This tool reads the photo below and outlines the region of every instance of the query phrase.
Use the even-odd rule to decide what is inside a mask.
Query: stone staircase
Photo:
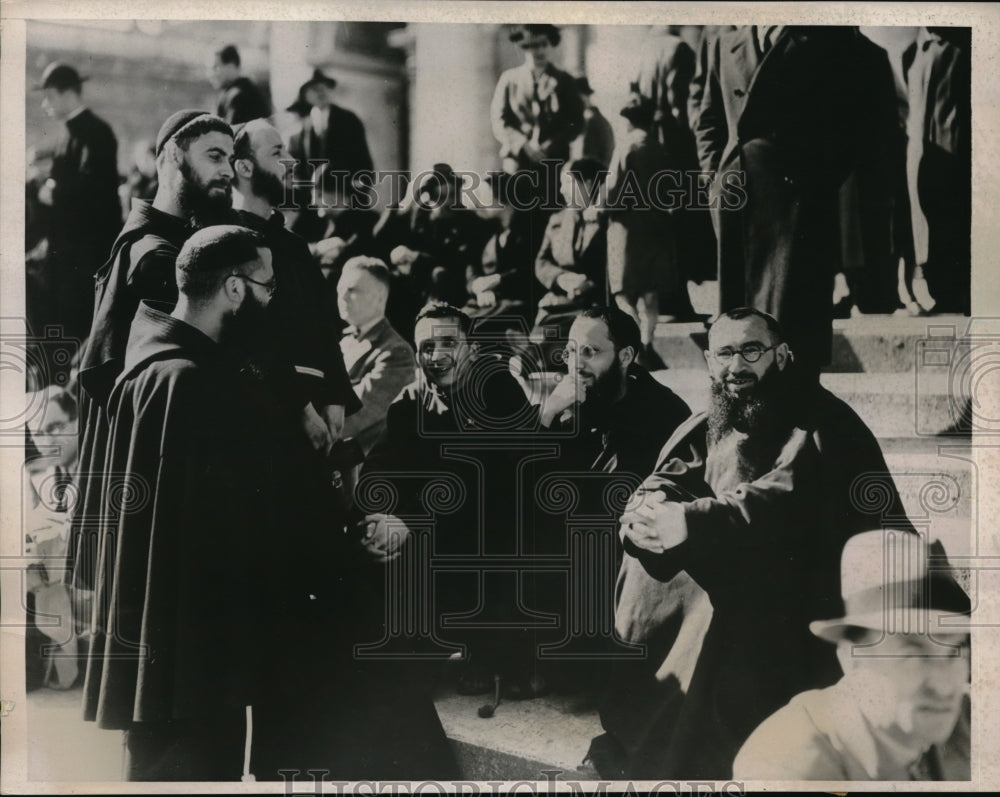
[[[977,377],[967,365],[971,346],[964,340],[970,320],[956,315],[927,318],[871,316],[834,322],[833,361],[821,378],[823,384],[853,407],[877,437],[910,518],[926,533],[940,538],[952,557],[967,556],[974,548],[977,471],[972,458],[969,434]],[[488,697],[459,697],[449,688],[443,688],[435,705],[467,777],[472,780],[519,779],[545,781],[544,771],[560,771],[562,780],[594,779],[597,774],[581,764],[591,739],[602,732],[595,707],[582,699],[552,696],[519,703],[502,702],[491,720],[478,717],[477,709]],[[669,368],[653,375],[696,409],[705,407],[709,393],[703,350],[707,343],[707,332],[702,324],[659,324],[654,346]],[[528,386],[536,399],[552,385],[541,379]]]

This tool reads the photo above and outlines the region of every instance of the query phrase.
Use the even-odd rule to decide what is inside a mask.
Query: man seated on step
[[[377,560],[403,559],[388,571],[398,579],[386,587],[397,592],[393,600],[411,614],[428,609],[427,628],[414,624],[415,636],[396,639],[405,654],[431,643],[439,653],[439,641],[466,645],[470,662],[459,679],[458,690],[468,694],[486,693],[494,686],[493,674],[501,673],[504,648],[519,632],[510,617],[517,607],[517,572],[486,573],[482,584],[476,568],[435,572],[432,584],[420,580],[431,575],[428,564],[420,558],[426,550],[438,557],[475,559],[487,553],[517,551],[522,509],[515,499],[525,488],[522,458],[534,450],[539,415],[491,342],[476,335],[470,318],[456,307],[441,303],[429,305],[416,317],[415,336],[419,369],[416,380],[405,388],[388,409],[385,430],[364,462],[356,494],[356,509],[366,514],[364,543]],[[466,615],[461,626],[447,615]]]
[[[551,462],[551,470],[572,479],[578,473],[580,502],[594,502],[593,511],[577,507],[583,514],[606,515],[613,524],[618,514],[604,504],[605,496],[594,474],[612,474],[633,490],[652,470],[663,444],[692,413],[686,403],[634,361],[642,347],[639,326],[629,314],[614,306],[598,306],[584,310],[571,325],[563,357],[568,370],[541,404],[540,424],[551,431],[559,446],[559,457]],[[547,666],[540,676],[567,686],[574,673],[588,676],[581,685],[585,686],[599,679],[602,693],[610,683],[609,674],[626,675],[625,665],[609,670],[603,661],[587,673],[579,673],[581,666]],[[537,524],[533,541],[539,554],[558,555],[565,550],[567,531],[563,517],[550,521],[544,513]],[[542,576],[536,579],[535,599],[547,601],[547,605],[532,607],[568,617],[564,582]],[[599,594],[611,594],[622,550],[617,543],[608,583],[593,585]],[[560,627],[553,642],[565,631]],[[546,463],[535,464],[537,473]],[[544,588],[551,581],[552,590]]]
[[[751,735],[737,757],[733,770],[737,779],[853,781],[970,780],[969,635],[959,616],[969,614],[971,603],[948,566],[943,547],[914,534],[895,534],[879,530],[857,535],[846,543],[841,566],[844,616],[811,623],[814,635],[834,645],[845,676],[831,687],[803,692],[766,720]]]
[[[909,530],[897,491],[876,438],[847,404],[819,385],[800,377],[782,328],[773,317],[752,308],[738,308],[722,314],[710,329],[706,360],[711,380],[711,407],[680,427],[661,453],[655,472],[637,492],[621,520],[626,553],[635,556],[649,575],[664,582],[688,575],[710,596],[713,613],[685,693],[663,719],[654,750],[643,765],[657,777],[730,779],[736,752],[757,725],[801,690],[831,686],[840,675],[835,652],[809,632],[809,621],[835,615],[840,606],[839,563],[846,539],[892,518]],[[861,477],[877,480],[878,502],[858,492]]]

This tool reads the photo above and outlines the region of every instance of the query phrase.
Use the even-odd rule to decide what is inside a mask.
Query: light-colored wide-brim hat
[[[967,634],[969,624],[961,617],[970,613],[971,603],[968,595],[957,581],[942,544],[936,540],[928,541],[923,534],[886,529],[856,534],[845,544],[841,565],[841,590],[844,603],[844,615],[838,618],[814,621],[809,626],[813,634],[830,642],[837,642],[845,638],[848,629],[861,628],[904,634]]]

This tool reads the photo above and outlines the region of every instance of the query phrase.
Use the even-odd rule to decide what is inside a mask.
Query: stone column
[[[446,24],[416,23],[411,26],[413,33],[413,79],[410,89],[410,168],[415,172],[428,168],[436,162],[448,162],[454,169],[482,172],[499,167],[498,146],[490,130],[489,107],[497,78],[496,26],[483,24]]]

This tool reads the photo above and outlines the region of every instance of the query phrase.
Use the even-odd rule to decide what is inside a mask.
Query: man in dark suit
[[[349,324],[343,335],[340,345],[353,387],[363,406],[361,410],[346,420],[343,437],[357,439],[366,455],[384,431],[389,407],[405,386],[416,378],[416,362],[413,348],[394,330],[384,314],[391,284],[391,275],[384,263],[376,258],[357,256],[345,264],[337,286],[339,313]]]
[[[712,194],[719,247],[720,310],[748,304],[776,316],[787,330],[789,344],[803,368],[815,375],[829,361],[832,338],[832,283],[838,243],[838,191],[865,143],[868,127],[878,110],[857,54],[861,33],[850,27],[747,26],[718,36],[709,54],[708,72],[696,131],[701,169],[715,175]]]
[[[64,122],[65,130],[54,150],[50,176],[39,189],[39,200],[50,207],[49,246],[49,266],[53,274],[55,317],[63,326],[64,334],[82,339],[88,334],[93,307],[93,274],[106,257],[122,224],[121,206],[118,194],[117,141],[109,125],[86,107],[82,99],[82,83],[85,79],[71,65],[55,62],[46,67],[40,87],[44,94],[42,106],[48,114]]]
[[[336,179],[353,183],[359,171],[373,170],[373,162],[368,146],[364,125],[354,113],[333,103],[332,90],[338,82],[317,69],[311,78],[300,88],[299,97],[311,107],[303,122],[301,130],[291,136],[288,147],[290,155],[297,161],[294,172],[296,181],[307,182],[313,178],[313,168],[308,160],[324,160],[328,162],[323,168],[325,174],[338,173]],[[293,231],[300,232],[300,225],[308,223],[314,211],[307,209],[311,199],[311,188],[305,187],[296,192],[295,201],[299,214],[293,226]]]
[[[611,163],[615,145],[614,133],[610,123],[591,99],[594,92],[586,75],[575,79],[583,108],[583,122],[581,135],[573,142],[571,149],[574,158],[583,157],[592,158],[607,166]]]
[[[209,66],[209,79],[214,88],[220,91],[217,108],[217,115],[231,125],[241,124],[258,118],[268,118],[271,114],[271,106],[259,88],[248,78],[241,74],[241,58],[235,45],[228,45],[214,53],[212,61]]]

